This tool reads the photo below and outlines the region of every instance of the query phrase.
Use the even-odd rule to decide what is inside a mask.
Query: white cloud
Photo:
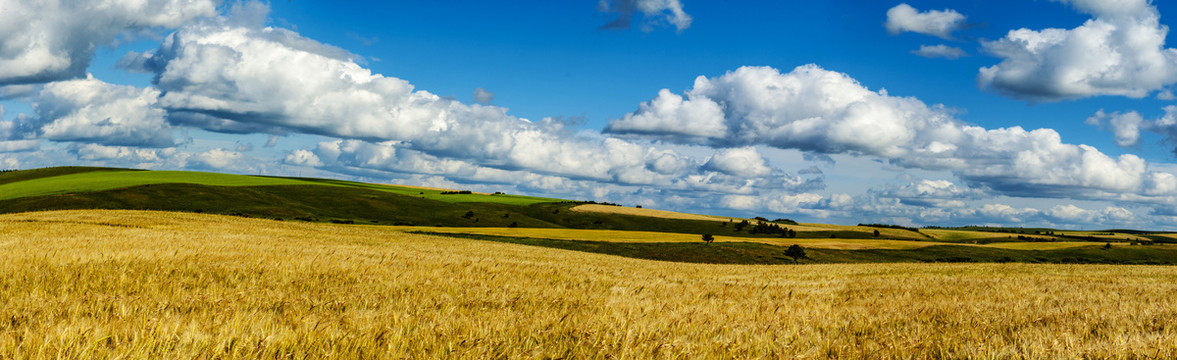
[[[303,149],[299,149],[293,151],[284,158],[284,163],[293,165],[313,167],[319,167],[324,165],[317,155],[310,151]]]
[[[24,100],[34,95],[40,91],[40,86],[35,84],[26,84],[24,85],[16,85],[0,86],[0,100],[15,99],[19,99]]]
[[[968,55],[965,51],[957,47],[948,46],[941,44],[937,45],[921,45],[918,50],[913,50],[912,53],[916,55],[928,58],[941,58],[955,60]]]
[[[188,160],[187,166],[196,169],[216,169],[222,171],[228,171],[251,172],[259,168],[259,162],[255,159],[246,156],[239,152],[226,150],[221,148],[216,148],[192,155]]]
[[[173,123],[225,132],[305,133],[348,139],[339,146],[351,150],[347,166],[413,173],[479,176],[500,172],[522,171],[570,179],[723,191],[748,192],[755,188],[778,186],[814,186],[820,179],[783,176],[770,179],[748,179],[727,173],[711,174],[700,169],[700,164],[667,150],[593,133],[571,134],[564,122],[550,118],[535,122],[509,115],[504,107],[465,104],[416,89],[405,80],[374,74],[357,64],[347,52],[299,36],[292,31],[223,19],[187,25],[171,35],[142,64],[158,74],[156,84],[163,93],[158,102]],[[763,164],[735,172],[742,174],[767,174]],[[463,174],[454,167],[486,168],[482,174]],[[315,152],[324,166],[330,166],[337,157]],[[288,163],[303,161],[296,155]],[[736,171],[732,164],[723,170]]]
[[[1084,209],[1071,204],[1057,205],[1043,212],[1044,216],[1055,223],[1077,225],[1089,227],[1093,224],[1111,224],[1123,226],[1140,222],[1136,214],[1130,210],[1120,207],[1116,207],[1110,206],[1100,210],[1094,210]]]
[[[686,136],[700,138],[722,136],[727,131],[724,121],[724,115],[720,105],[705,98],[684,100],[682,96],[673,93],[667,89],[662,89],[655,99],[641,104],[639,110],[611,122],[608,126],[607,131],[657,135],[663,133],[674,136]]]
[[[562,173],[542,172],[527,168],[505,169],[486,166],[478,162],[435,155],[412,149],[405,143],[393,141],[374,143],[357,140],[322,141],[315,150],[300,150],[288,154],[285,164],[311,166],[342,172],[364,172],[372,170],[405,174],[439,175],[470,182],[523,183],[531,187],[553,190],[572,182],[599,187],[614,184],[625,186],[654,186],[663,191],[696,191],[735,194],[749,194],[765,191],[820,189],[822,176],[799,177],[772,170],[754,149],[719,150],[708,163],[702,164],[667,150],[631,148],[639,158],[638,166],[616,168],[612,178],[597,178],[580,176],[567,172]],[[608,138],[604,146],[606,152],[613,152],[608,144],[624,144]]]
[[[819,153],[876,156],[901,167],[934,170],[950,170],[971,186],[1013,196],[1110,199],[1153,201],[1174,196],[1172,174],[1152,171],[1142,158],[1128,154],[1113,158],[1089,146],[1063,143],[1058,133],[1051,129],[1024,130],[1020,127],[988,129],[963,124],[940,107],[927,106],[916,98],[891,96],[884,91],[870,91],[845,74],[825,70],[813,65],[805,65],[783,74],[775,69],[764,67],[743,67],[715,78],[698,77],[684,98],[663,89],[655,99],[642,105],[638,111],[610,123],[606,131],[629,136],[649,137],[685,143],[705,142],[722,147],[761,145]],[[704,114],[669,115],[691,108],[704,109]],[[704,133],[690,127],[700,122],[710,129]],[[669,107],[657,105],[663,102],[675,103]],[[711,113],[716,108],[722,111],[721,115]]]
[[[36,150],[40,144],[40,140],[0,140],[0,153],[29,151]]]
[[[107,145],[129,145],[155,147],[173,146],[172,128],[165,121],[166,112],[155,105],[160,92],[153,88],[139,88],[132,86],[110,84],[91,78],[62,81],[46,84],[34,100],[33,107],[37,116],[28,124],[36,137],[58,141],[69,141],[92,142]]]
[[[1078,27],[1070,30],[1053,28],[1040,30],[1022,29],[1012,30],[1002,39],[984,42],[983,47],[989,53],[1003,60],[998,64],[980,69],[977,81],[980,86],[1011,97],[1033,101],[1053,101],[1103,95],[1116,95],[1139,98],[1177,82],[1177,50],[1164,47],[1168,27],[1160,24],[1158,11],[1145,0],[1103,1],[1084,0],[1080,1],[1064,1],[1095,17]]]
[[[0,85],[40,83],[83,76],[97,48],[114,43],[119,36],[160,27],[174,28],[194,18],[215,15],[218,1],[206,0],[122,0],[100,1],[46,0],[5,0],[0,11]]]
[[[966,17],[952,9],[925,11],[921,12],[903,2],[887,11],[887,19],[884,25],[890,34],[894,35],[904,32],[913,32],[935,36],[945,39],[952,39],[952,33],[963,26]]]
[[[1038,210],[1030,208],[1016,208],[1003,204],[986,204],[976,209],[976,213],[982,216],[999,219],[1005,222],[1019,223],[1024,221],[1028,218],[1040,214]]]
[[[476,102],[486,105],[493,101],[495,96],[493,92],[488,91],[481,87],[477,87],[473,92],[473,96]]]
[[[1057,205],[1044,212],[1045,215],[1068,223],[1089,223],[1095,221],[1097,214],[1096,212],[1089,210],[1083,209],[1074,205],[1068,204],[1064,205]]]
[[[646,20],[642,25],[642,30],[648,32],[665,23],[674,26],[680,32],[690,27],[693,18],[684,11],[682,3],[678,0],[600,0],[598,4],[598,10],[602,12],[617,13],[618,17],[600,28],[607,29],[629,29],[635,15],[640,12]]]
[[[942,112],[933,110],[916,99],[891,97],[884,92],[870,91],[845,74],[825,70],[815,65],[804,65],[784,74],[770,67],[742,67],[715,78],[697,77],[693,89],[686,92],[686,100],[664,88],[655,99],[641,105],[637,111],[612,122],[606,128],[606,132],[652,136],[688,143],[696,142],[699,138],[718,146],[743,146],[759,144],[823,153],[850,153],[880,155],[901,155],[909,150],[901,148],[916,138],[941,127],[951,130],[954,121]]]
[[[900,186],[888,186],[882,189],[870,191],[872,195],[877,197],[898,199],[900,203],[922,207],[959,208],[966,206],[964,201],[981,198],[985,195],[983,192],[972,189],[961,188],[949,180],[932,180],[922,179]]]
[[[1096,125],[1105,130],[1110,129],[1114,134],[1117,145],[1123,147],[1136,146],[1140,140],[1140,133],[1144,120],[1140,114],[1134,111],[1123,113],[1106,113],[1101,109],[1095,114],[1088,118],[1085,122],[1090,125]]]
[[[160,150],[139,148],[122,146],[106,146],[95,144],[86,144],[80,146],[76,149],[76,153],[79,159],[92,161],[101,160],[114,160],[138,162],[157,162],[161,160]],[[172,148],[162,155],[166,156],[176,150]]]
[[[771,171],[762,155],[753,147],[745,147],[741,148],[725,149],[719,151],[708,160],[704,167],[716,170],[731,175],[746,177],[761,177],[769,175]]]
[[[1068,4],[1073,6],[1080,11],[1089,14],[1097,16],[1133,16],[1150,11],[1151,7],[1151,0],[1052,0],[1062,3]]]
[[[110,145],[167,146],[173,145],[172,129],[164,120],[165,112],[155,105],[160,92],[153,88],[138,88],[131,86],[109,84],[93,78],[55,82],[45,85],[33,104],[35,112],[38,116],[35,122],[38,127],[40,137],[61,141],[87,141]]]
[[[19,169],[21,163],[17,159],[10,157],[4,156],[0,156],[0,169]]]

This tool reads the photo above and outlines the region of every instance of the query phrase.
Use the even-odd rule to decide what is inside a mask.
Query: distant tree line
[[[623,206],[621,205],[616,203],[606,202],[600,202],[588,200],[586,201],[564,201],[560,203],[582,204],[595,204],[599,205],[616,206]]]
[[[752,234],[760,234],[777,235],[781,237],[785,237],[792,238],[796,237],[796,232],[792,230],[775,223],[759,221],[753,226],[748,220],[744,220],[734,225],[736,231],[739,232],[750,226],[749,232]]]
[[[911,231],[915,232],[919,232],[919,228],[890,224],[865,224],[861,223],[857,226],[868,227],[881,228],[898,229]]]
[[[459,191],[444,191],[440,193],[443,195],[462,194],[472,194],[472,191],[468,190],[463,190]]]
[[[799,225],[796,221],[784,218],[778,218],[774,220],[771,220],[771,221],[764,217],[756,216],[758,217],[754,217],[754,220],[765,222],[769,222],[786,224],[793,225]]]

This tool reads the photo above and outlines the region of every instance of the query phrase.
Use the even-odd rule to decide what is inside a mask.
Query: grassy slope
[[[100,168],[66,167],[20,171],[0,174],[0,200],[72,193],[85,193],[156,184],[189,184],[215,186],[236,186],[315,185],[367,189],[449,202],[482,202],[515,205],[525,205],[562,200],[513,195],[443,194],[442,190],[414,188],[326,179],[294,178],[240,175],[202,172],[178,171],[150,171]]]
[[[127,169],[106,168],[96,167],[54,167],[50,168],[45,168],[15,171],[5,172],[0,173],[0,185],[28,180],[80,173],[93,172],[120,171],[131,171]]]

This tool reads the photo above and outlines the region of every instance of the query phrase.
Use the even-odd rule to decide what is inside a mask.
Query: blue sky
[[[0,150],[0,168],[90,165],[328,177],[598,200],[672,210],[841,223],[880,222],[910,225],[986,225],[1172,229],[1177,216],[1177,114],[1172,89],[1177,80],[1177,52],[1165,43],[1174,8],[1145,0],[823,2],[649,0],[525,2],[236,2],[171,0],[88,2],[0,0]]]

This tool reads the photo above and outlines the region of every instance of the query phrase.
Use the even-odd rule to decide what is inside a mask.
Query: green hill
[[[0,213],[78,209],[120,209],[194,212],[301,221],[374,224],[473,227],[517,227],[641,230],[666,232],[732,234],[741,232],[723,222],[656,218],[632,215],[569,211],[570,208],[583,203],[558,199],[500,194],[458,193],[445,190],[322,179],[254,176],[182,171],[152,171],[100,168],[63,167],[0,173]],[[870,235],[863,232],[843,231],[838,236],[847,237]],[[829,237],[826,232],[812,232],[799,235]]]

